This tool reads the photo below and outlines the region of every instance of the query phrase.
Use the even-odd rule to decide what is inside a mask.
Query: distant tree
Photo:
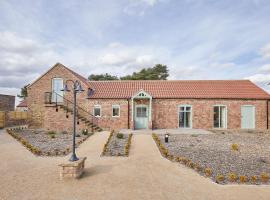
[[[20,94],[17,95],[17,97],[24,99],[26,98],[28,94],[27,93],[27,86],[30,84],[26,85],[22,88],[21,89]]]
[[[135,72],[131,75],[124,76],[119,79],[123,80],[167,80],[167,79],[169,75],[169,70],[168,70],[166,65],[158,64],[157,63],[154,67],[150,68],[144,68],[140,71],[139,72]]]
[[[120,80],[167,80],[167,79],[169,75],[169,71],[166,65],[158,64],[157,63],[154,67],[150,68],[144,68],[138,72],[133,72],[133,74],[132,75],[128,75],[121,77],[120,78]],[[88,78],[89,80],[94,81],[115,80],[119,80],[118,76],[114,76],[107,73],[104,74],[91,74]]]
[[[119,80],[117,76],[114,76],[107,73],[103,74],[91,74],[88,78],[89,80],[93,81],[97,81],[112,80]]]

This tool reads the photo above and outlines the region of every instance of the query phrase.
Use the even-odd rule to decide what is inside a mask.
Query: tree
[[[119,78],[122,80],[167,80],[167,79],[169,75],[168,70],[166,65],[158,64],[157,63],[154,67],[150,68],[144,68],[140,71],[139,72],[135,72],[131,75],[129,75]]]
[[[26,98],[28,94],[27,93],[27,86],[30,84],[26,85],[22,88],[21,89],[20,94],[17,95],[17,97],[24,99]]]
[[[87,78],[91,81],[97,81],[112,80],[119,80],[117,76],[113,76],[107,73],[103,74],[101,74],[95,75],[97,74],[92,74]]]
[[[138,72],[133,72],[133,74],[132,75],[128,75],[121,77],[120,78],[120,80],[167,80],[167,79],[169,75],[168,70],[166,65],[158,64],[157,63],[154,67],[150,68],[144,68]],[[113,76],[107,73],[103,74],[92,74],[87,78],[90,80],[94,81],[113,80],[119,80],[119,79],[117,76]]]

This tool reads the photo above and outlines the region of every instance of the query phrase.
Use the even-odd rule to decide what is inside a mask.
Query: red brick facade
[[[223,105],[227,107],[227,129],[241,129],[241,105],[255,105],[255,129],[267,129],[267,100],[262,99],[258,100],[230,99],[179,99],[152,98],[152,120],[148,122],[148,127],[156,129],[174,128],[178,128],[178,109],[179,105],[192,105],[192,128],[210,129],[213,128],[213,105]],[[77,80],[78,76],[60,64],[58,64],[36,81],[28,87],[28,98],[27,98],[29,113],[29,124],[31,127],[44,128],[50,130],[62,131],[65,130],[72,131],[72,116],[66,119],[66,113],[61,108],[57,113],[54,106],[44,104],[44,93],[52,91],[52,78],[59,77],[63,78],[64,82],[69,79]],[[87,99],[87,90],[89,86],[88,84],[80,80],[83,87],[86,91],[78,95],[78,105],[88,111],[90,116],[93,112],[94,105],[99,105],[101,108],[101,117],[97,117],[98,125],[99,126],[104,129],[121,129],[134,128],[134,119],[132,122],[132,113],[134,117],[134,111],[132,112],[132,102],[131,98],[113,99],[101,99]],[[140,104],[148,105],[150,107],[150,99],[138,99],[133,100],[133,106]],[[120,117],[112,117],[112,105],[120,105]],[[64,97],[71,100],[71,93],[66,93]],[[82,121],[78,127],[80,130],[84,128]]]

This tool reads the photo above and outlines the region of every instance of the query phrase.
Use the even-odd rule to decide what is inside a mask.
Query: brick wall
[[[0,94],[0,111],[14,111],[15,107],[15,96],[7,95]]]
[[[45,106],[44,102],[45,100],[45,92],[51,92],[52,90],[52,79],[55,78],[63,78],[64,82],[69,79],[74,80],[78,80],[78,78],[68,70],[60,64],[54,67],[50,70],[43,76],[35,82],[30,86],[28,88],[28,96],[27,98],[29,118],[29,126],[33,128],[43,128],[48,125],[44,124],[48,118],[51,118],[50,113],[46,110],[48,110]],[[81,106],[87,105],[84,103],[88,100],[86,99],[88,86],[82,82],[82,86],[84,90],[85,88],[85,92],[78,94],[77,102]],[[72,99],[72,92],[68,92],[63,96],[68,99]],[[70,89],[71,87],[70,82],[69,84],[68,83]]]

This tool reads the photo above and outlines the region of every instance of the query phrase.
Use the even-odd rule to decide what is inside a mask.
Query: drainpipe
[[[127,119],[127,126],[129,130],[130,128],[129,120],[130,118],[130,106],[129,99],[127,99],[128,105],[128,119],[127,117],[128,121]]]

